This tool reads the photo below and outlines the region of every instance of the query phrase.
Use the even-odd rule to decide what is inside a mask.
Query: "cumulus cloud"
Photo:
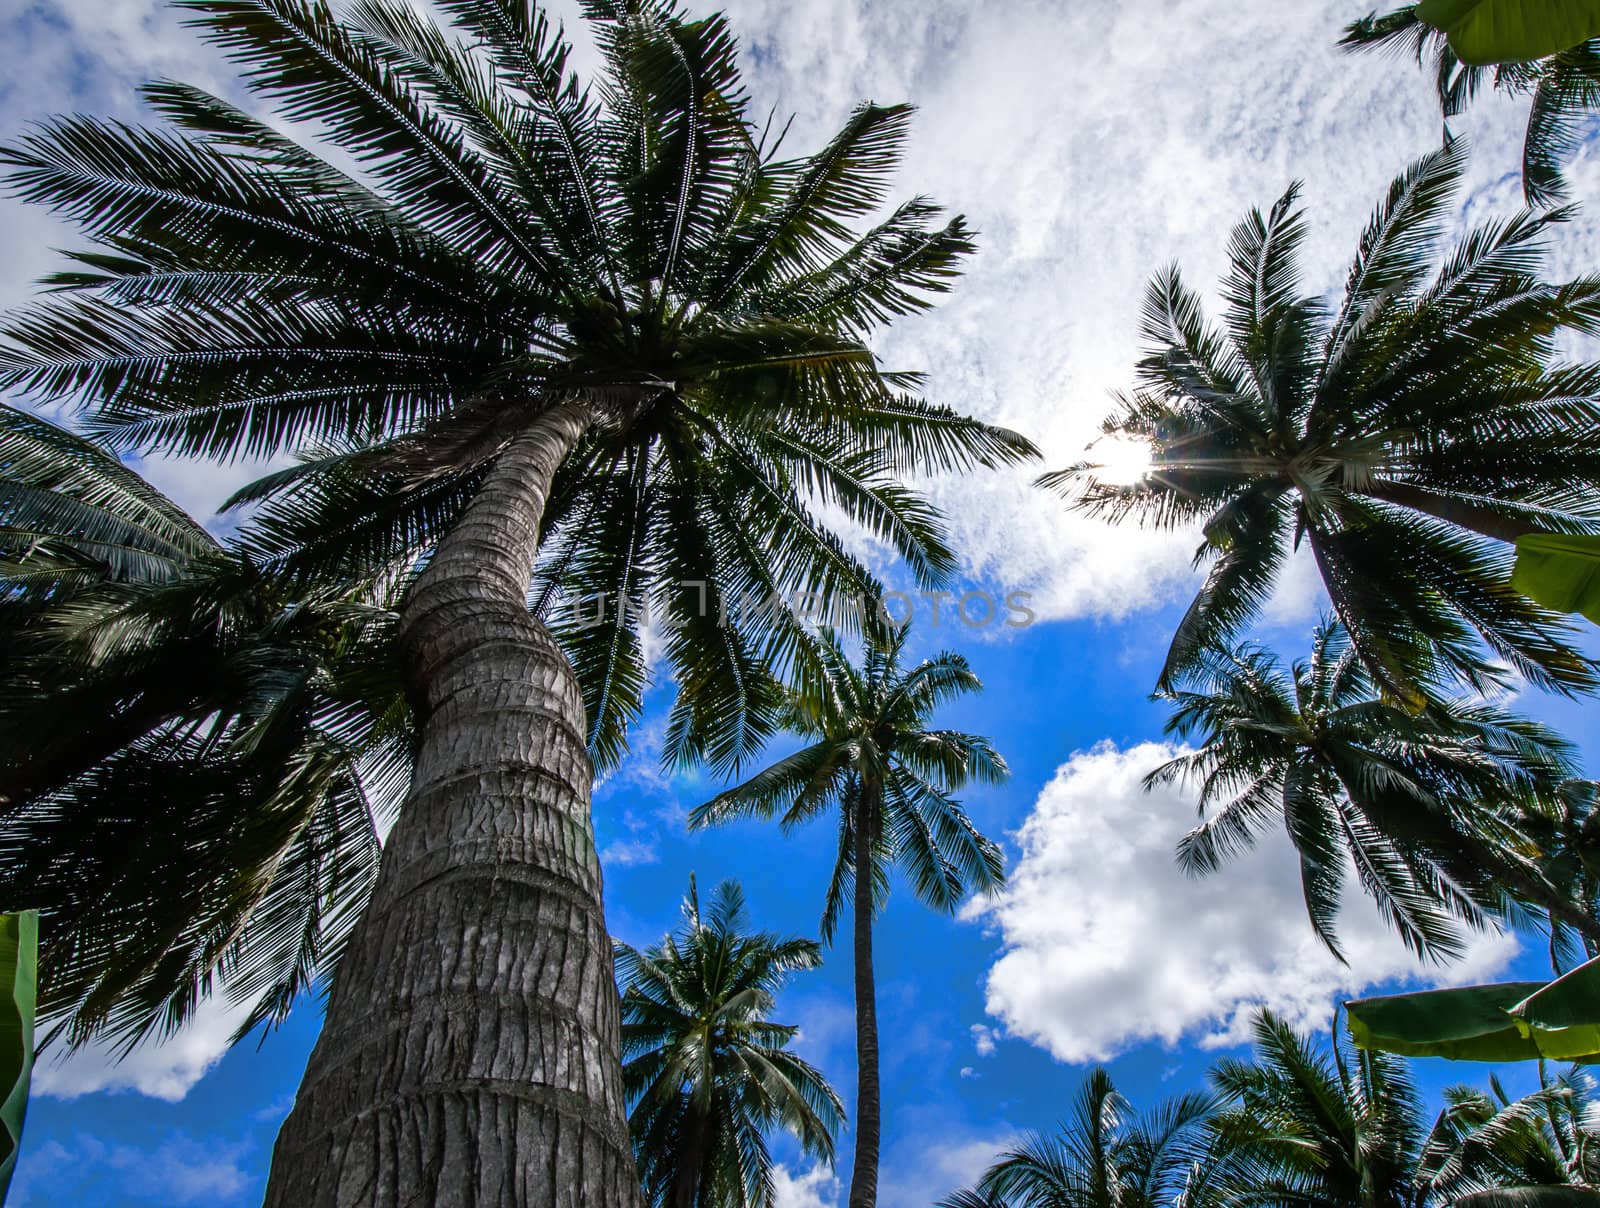
[[[229,1047],[230,1038],[248,1013],[248,1007],[232,1004],[221,992],[199,1006],[191,1023],[163,1042],[142,1044],[123,1057],[114,1045],[97,1041],[75,1051],[41,1059],[34,1072],[32,1086],[37,1094],[68,1100],[100,1091],[132,1091],[169,1102],[178,1102],[217,1063]]]
[[[1003,950],[986,977],[986,1006],[1011,1035],[1030,1040],[1066,1063],[1102,1061],[1150,1039],[1173,1045],[1188,1039],[1210,1048],[1244,1042],[1253,1012],[1267,1006],[1302,1028],[1327,1027],[1333,1002],[1384,982],[1456,984],[1492,979],[1518,951],[1515,937],[1492,932],[1471,937],[1463,960],[1446,970],[1421,965],[1388,930],[1365,898],[1352,892],[1339,927],[1350,964],[1342,967],[1316,940],[1305,917],[1295,861],[1287,839],[1275,831],[1217,875],[1197,880],[1185,877],[1173,863],[1173,846],[1196,819],[1193,795],[1176,786],[1144,794],[1140,779],[1179,749],[1155,742],[1121,750],[1108,743],[1070,758],[1043,791],[1016,837],[1022,855],[1001,895],[968,908],[967,918],[983,918],[998,930]]]
[[[832,1208],[839,1203],[840,1183],[838,1177],[823,1166],[814,1166],[802,1173],[796,1173],[784,1164],[778,1164],[774,1170],[774,1208]]]

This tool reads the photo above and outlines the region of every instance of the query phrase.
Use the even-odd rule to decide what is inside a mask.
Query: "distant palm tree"
[[[1418,1178],[1436,1202],[1474,1208],[1540,1208],[1600,1204],[1600,1134],[1596,1127],[1600,1106],[1592,1074],[1576,1069],[1566,1074],[1543,1078],[1541,1089],[1513,1101],[1495,1076],[1488,1093],[1464,1085],[1445,1090],[1446,1103],[1420,1156]],[[1583,1198],[1563,1199],[1548,1190],[1565,1189],[1562,1194],[1587,1193]]]
[[[1231,1208],[1421,1208],[1428,1201],[1415,1179],[1424,1140],[1423,1106],[1403,1060],[1388,1055],[1354,1050],[1336,1039],[1330,1051],[1321,1050],[1268,1011],[1254,1025],[1256,1047],[1253,1061],[1226,1059],[1214,1066],[1211,1083],[1225,1106],[1210,1121],[1216,1195]]]
[[[947,651],[906,670],[901,664],[909,627],[872,623],[861,666],[851,665],[837,634],[826,630],[820,638],[821,676],[815,684],[791,694],[788,725],[810,744],[692,811],[689,824],[696,828],[744,817],[779,818],[786,831],[829,810],[837,812],[840,843],[821,918],[823,939],[830,942],[847,901],[853,901],[858,1090],[855,1112],[855,1152],[848,1208],[872,1208],[876,1201],[881,1122],[872,919],[887,897],[891,870],[898,864],[920,900],[937,909],[952,913],[967,892],[995,890],[1004,880],[1001,849],[978,832],[951,794],[972,781],[997,785],[1010,775],[1006,763],[985,737],[931,727],[931,715],[944,702],[982,687],[962,657]]]
[[[1419,65],[1428,67],[1434,75],[1443,116],[1447,119],[1460,115],[1485,83],[1512,96],[1532,95],[1524,143],[1522,171],[1524,191],[1530,206],[1553,205],[1566,197],[1568,190],[1561,170],[1581,146],[1590,125],[1600,113],[1600,39],[1594,39],[1547,58],[1485,67],[1462,63],[1453,52],[1444,33],[1420,19],[1415,3],[1383,15],[1371,14],[1347,26],[1341,45],[1356,49],[1382,49],[1412,54]]]
[[[1010,462],[1033,453],[1028,442],[908,395],[913,379],[884,371],[867,343],[874,330],[947,288],[973,246],[967,227],[919,198],[878,215],[909,124],[909,106],[862,105],[817,154],[790,158],[750,110],[726,19],[692,19],[671,0],[588,0],[582,7],[599,52],[594,88],[575,76],[565,35],[527,0],[355,0],[336,14],[323,0],[179,0],[284,120],[267,122],[189,86],[159,83],[145,94],[167,127],[145,130],[79,117],[51,121],[0,153],[13,192],[77,223],[95,244],[49,295],[4,324],[0,385],[86,405],[88,426],[121,447],[218,458],[306,451],[310,458],[249,494],[266,498],[244,546],[256,562],[316,580],[404,584],[396,638],[419,732],[411,789],[390,833],[370,906],[352,933],[308,1072],[279,1137],[266,1202],[274,1208],[433,1202],[446,1186],[460,1202],[626,1204],[638,1198],[621,1090],[617,1015],[590,814],[592,768],[619,759],[648,680],[641,635],[646,612],[666,618],[665,660],[680,688],[669,752],[728,772],[760,750],[780,698],[772,675],[811,658],[807,628],[789,609],[740,605],[795,593],[872,596],[876,583],[821,516],[849,517],[891,542],[923,582],[944,580],[955,566],[938,516],[902,482],[911,474]],[[600,598],[598,624],[553,606],[560,595]]]
[[[1164,687],[1208,650],[1234,641],[1266,602],[1292,549],[1306,544],[1362,661],[1379,687],[1416,708],[1442,677],[1481,687],[1498,680],[1478,641],[1537,685],[1575,694],[1597,687],[1596,667],[1573,646],[1573,621],[1538,606],[1510,588],[1511,542],[1530,531],[1600,532],[1600,364],[1554,365],[1555,338],[1564,331],[1600,332],[1600,277],[1547,285],[1536,276],[1547,219],[1526,213],[1474,230],[1434,274],[1429,254],[1450,216],[1466,153],[1453,142],[1417,162],[1395,181],[1364,234],[1341,304],[1331,313],[1301,282],[1296,257],[1305,229],[1292,187],[1266,216],[1256,210],[1233,231],[1222,332],[1210,325],[1174,266],[1157,276],[1147,295],[1143,331],[1149,345],[1134,390],[1106,426],[1152,444],[1149,473],[1128,487],[1099,480],[1088,462],[1043,478],[1093,514],[1164,526],[1205,525],[1197,561],[1211,563],[1208,577],[1177,628],[1160,678]]]
[[[1145,1118],[1137,1118],[1104,1069],[1095,1069],[1074,1097],[1070,1116],[1054,1134],[1034,1134],[1005,1155],[983,1175],[976,1189],[962,1190],[940,1201],[938,1208],[1200,1208],[1212,1164],[1207,1155],[1205,1125],[1216,1104],[1208,1095],[1189,1094],[1166,1102]]]
[[[1149,774],[1147,786],[1186,779],[1197,783],[1204,820],[1179,845],[1180,863],[1191,873],[1211,873],[1275,822],[1284,826],[1299,856],[1307,912],[1319,937],[1337,955],[1336,927],[1347,861],[1392,928],[1417,953],[1444,957],[1460,951],[1460,937],[1448,915],[1477,925],[1510,912],[1518,902],[1543,908],[1586,935],[1600,939],[1600,920],[1540,873],[1519,823],[1523,818],[1559,816],[1561,788],[1573,770],[1570,744],[1548,728],[1481,701],[1436,701],[1417,713],[1380,698],[1338,623],[1326,621],[1317,629],[1310,658],[1286,671],[1273,654],[1255,645],[1207,655],[1181,686],[1159,694],[1175,706],[1166,731],[1200,744]]]
[[[105,449],[42,418],[0,404],[0,643],[7,655],[0,691],[0,854],[6,905],[41,908],[40,1007],[77,1043],[105,1034],[125,1044],[182,1025],[219,975],[253,1007],[240,1031],[283,1018],[299,993],[326,979],[377,875],[376,813],[402,795],[410,762],[410,716],[392,654],[393,612],[331,590],[296,592],[223,544]]]
[[[799,1029],[769,1020],[776,996],[794,971],[817,968],[822,962],[816,942],[751,932],[743,892],[736,881],[720,884],[705,915],[691,876],[682,929],[643,951],[618,943],[615,958],[622,990],[623,1068],[634,1146],[649,1203],[665,1208],[769,1208],[773,1201],[772,1161],[762,1133],[779,1125],[794,1135],[808,1154],[831,1165],[834,1157],[834,1135],[843,1118],[842,1104],[821,1073],[786,1048]]]

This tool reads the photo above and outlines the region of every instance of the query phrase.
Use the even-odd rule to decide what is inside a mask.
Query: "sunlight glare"
[[[1095,478],[1109,486],[1135,486],[1150,472],[1152,464],[1152,448],[1148,440],[1126,435],[1112,435],[1099,438],[1088,447],[1088,459],[1095,471]]]

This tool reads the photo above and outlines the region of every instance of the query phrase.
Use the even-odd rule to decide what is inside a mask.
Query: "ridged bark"
[[[620,1066],[619,1012],[590,815],[591,776],[581,695],[567,660],[524,603],[553,471],[593,422],[584,405],[554,406],[507,447],[407,598],[400,639],[421,728],[414,782],[385,848],[375,892],[339,967],[323,1028],[292,1111],[277,1140],[265,1208],[637,1208],[642,1199],[628,1136]]]
[[[873,838],[877,824],[877,809],[872,791],[863,792],[854,838],[854,983],[858,1069],[858,1083],[855,1113],[855,1148],[847,1208],[875,1208],[878,1179],[881,1120],[881,1103],[873,951]]]

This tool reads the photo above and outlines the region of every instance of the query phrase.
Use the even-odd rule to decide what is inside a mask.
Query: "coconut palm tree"
[[[1600,811],[1595,808],[1600,799],[1600,784],[1589,780],[1572,780],[1560,787],[1559,813],[1537,812],[1519,819],[1518,826],[1533,844],[1535,862],[1542,876],[1564,897],[1591,915],[1600,916]],[[1600,945],[1594,937],[1576,931],[1554,915],[1549,918],[1551,967],[1560,975],[1583,961],[1600,956]]]
[[[85,404],[88,428],[121,447],[220,457],[304,450],[308,459],[252,492],[262,505],[244,549],[273,570],[340,583],[407,581],[396,638],[420,733],[410,792],[387,842],[372,902],[351,935],[307,1076],[278,1141],[266,1203],[275,1207],[433,1202],[445,1192],[462,1204],[632,1203],[639,1193],[627,1132],[615,1000],[589,811],[592,766],[618,759],[647,679],[638,631],[646,608],[665,618],[666,656],[680,691],[669,754],[729,771],[761,747],[780,697],[772,674],[815,659],[805,626],[784,607],[742,608],[748,597],[872,593],[872,577],[817,516],[821,504],[887,538],[926,582],[954,567],[936,515],[899,483],[904,474],[1015,461],[1032,446],[907,394],[915,380],[882,371],[864,341],[873,329],[945,289],[972,245],[965,225],[917,199],[872,224],[910,118],[907,107],[863,105],[818,154],[788,158],[748,114],[732,33],[721,16],[692,21],[668,0],[587,0],[602,67],[592,89],[577,80],[563,34],[528,0],[443,0],[426,11],[394,0],[355,0],[340,19],[320,0],[179,0],[201,33],[224,48],[282,120],[272,125],[187,85],[160,83],[146,93],[162,129],[61,118],[3,153],[13,190],[77,223],[95,243],[49,298],[11,317],[0,353],[0,385]],[[603,599],[599,622],[554,607],[560,593]],[[333,146],[337,163],[295,136],[297,129]]]
[[[1445,1091],[1446,1105],[1425,1145],[1419,1161],[1418,1179],[1438,1202],[1474,1208],[1513,1208],[1520,1204],[1568,1204],[1600,1203],[1600,1139],[1595,1130],[1596,1097],[1593,1076],[1575,1068],[1566,1074],[1541,1077],[1541,1089],[1515,1100],[1507,1094],[1498,1077],[1492,1077],[1489,1093],[1461,1085]],[[1541,1201],[1539,1193],[1565,1189],[1560,1195]]]
[[[1071,1114],[1055,1133],[1031,1135],[991,1166],[974,1189],[960,1191],[940,1201],[939,1208],[1200,1208],[1212,1164],[1206,1150],[1206,1123],[1216,1104],[1208,1095],[1190,1094],[1165,1102],[1143,1119],[1134,1116],[1127,1100],[1116,1090],[1107,1071],[1097,1068],[1086,1078],[1072,1102]]]
[[[1222,1202],[1240,1208],[1294,1204],[1310,1208],[1420,1208],[1427,1202],[1424,1189],[1415,1181],[1425,1136],[1421,1101],[1404,1062],[1391,1056],[1351,1049],[1337,1040],[1324,1052],[1267,1011],[1254,1024],[1256,1050],[1253,1061],[1226,1059],[1214,1066],[1211,1083],[1225,1106],[1211,1119],[1212,1161],[1217,1164],[1216,1191]]]
[[[1510,589],[1511,542],[1532,531],[1593,532],[1600,528],[1600,365],[1553,363],[1559,333],[1600,331],[1600,277],[1548,285],[1537,278],[1542,234],[1554,218],[1526,213],[1472,231],[1435,273],[1429,261],[1464,168],[1463,145],[1453,142],[1418,161],[1395,181],[1364,234],[1342,301],[1331,313],[1302,286],[1295,257],[1306,231],[1292,187],[1267,215],[1255,211],[1233,231],[1222,331],[1209,324],[1175,267],[1151,282],[1142,329],[1149,345],[1137,382],[1106,428],[1151,443],[1152,467],[1132,486],[1100,481],[1089,463],[1044,477],[1092,514],[1165,526],[1203,524],[1205,539],[1196,557],[1211,570],[1175,633],[1160,680],[1164,687],[1209,648],[1233,641],[1266,601],[1291,550],[1308,545],[1329,595],[1370,675],[1383,690],[1417,707],[1442,678],[1484,687],[1497,679],[1478,640],[1535,684],[1571,694],[1596,688],[1596,668],[1572,646],[1573,624]]]
[[[1485,66],[1464,63],[1455,56],[1444,33],[1421,19],[1414,3],[1379,16],[1376,12],[1348,25],[1340,45],[1357,50],[1378,49],[1412,56],[1434,76],[1443,117],[1447,120],[1460,115],[1486,83],[1504,94],[1531,97],[1523,154],[1522,175],[1526,198],[1530,206],[1548,206],[1562,201],[1569,192],[1561,170],[1581,146],[1591,117],[1600,109],[1600,39],[1594,39],[1542,59]]]
[[[1559,816],[1561,787],[1572,774],[1573,749],[1550,729],[1478,700],[1436,701],[1417,713],[1379,696],[1339,623],[1325,620],[1317,629],[1310,658],[1286,670],[1271,652],[1254,645],[1208,655],[1184,686],[1159,694],[1175,707],[1166,731],[1199,744],[1149,774],[1147,786],[1183,780],[1197,781],[1203,821],[1180,843],[1179,862],[1191,874],[1211,873],[1274,822],[1284,826],[1298,854],[1307,911],[1318,937],[1337,955],[1336,924],[1348,863],[1391,927],[1417,953],[1443,958],[1459,952],[1461,936],[1451,917],[1475,926],[1514,914],[1519,903],[1546,909],[1585,935],[1600,936],[1600,920],[1540,874],[1518,821],[1527,816]]]
[[[858,1071],[854,1163],[848,1202],[850,1208],[871,1208],[876,1201],[881,1119],[872,920],[887,898],[891,871],[898,865],[922,902],[952,913],[967,892],[997,889],[1004,879],[1003,856],[997,845],[980,834],[951,794],[971,782],[998,784],[1010,774],[1005,762],[985,737],[931,727],[931,716],[942,703],[982,687],[963,657],[946,651],[909,669],[901,666],[909,628],[871,620],[861,665],[850,663],[837,633],[824,629],[819,643],[821,675],[816,683],[791,693],[787,726],[808,744],[691,812],[691,829],[745,817],[778,818],[786,831],[831,810],[838,818],[839,842],[821,923],[823,939],[830,943],[847,901],[852,907]]]
[[[377,873],[376,811],[396,799],[410,762],[409,717],[389,658],[393,613],[334,593],[294,594],[224,545],[106,450],[40,417],[0,405],[0,640],[8,654],[0,695],[0,858],[9,903],[43,910],[39,1006],[75,1044],[103,1034],[127,1044],[182,1024],[222,972],[234,996],[254,1003],[241,1031],[283,1018],[299,992],[325,980]]]
[[[813,941],[750,931],[743,890],[735,880],[719,884],[704,914],[692,875],[681,929],[644,951],[618,943],[615,959],[622,991],[623,1076],[630,1105],[631,1132],[648,1201],[663,1208],[768,1208],[773,1202],[772,1160],[762,1134],[777,1126],[793,1134],[807,1154],[831,1165],[843,1106],[820,1072],[786,1048],[799,1029],[769,1020],[776,996],[793,972],[821,965],[820,947]]]

